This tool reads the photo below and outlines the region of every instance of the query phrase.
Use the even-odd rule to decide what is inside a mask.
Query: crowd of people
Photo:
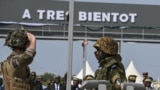
[[[143,75],[142,84],[145,86],[146,90],[156,90],[156,88],[154,86],[153,82],[153,78],[150,76],[149,76],[148,72],[143,72],[142,75]],[[128,82],[135,83],[136,83],[136,81],[137,75],[132,74],[128,76]]]
[[[43,86],[43,80],[38,78],[35,71],[31,72],[29,66],[33,61],[36,54],[36,39],[34,35],[28,31],[23,29],[16,29],[18,30],[11,31],[6,38],[5,43],[5,45],[11,48],[12,49],[12,53],[8,56],[6,60],[0,63],[0,74],[4,76],[0,83],[2,87],[0,87],[0,90],[51,90],[66,90],[66,87],[67,80],[66,76],[65,79],[64,83],[60,82],[60,76],[56,76],[52,78],[45,88]],[[110,82],[106,88],[108,90],[122,90],[121,84],[125,82],[128,82],[135,83],[136,79],[136,75],[130,75],[127,79],[126,76],[125,69],[122,62],[122,58],[120,54],[118,54],[118,45],[117,41],[110,37],[100,37],[93,46],[96,50],[94,53],[99,65],[99,67],[95,72],[95,76],[89,75],[87,75],[81,80],[75,77],[72,78],[71,90],[80,90],[80,87],[82,83],[82,81],[89,80],[106,80]],[[143,83],[147,90],[152,90],[153,88],[152,86],[153,78],[149,77],[147,72],[142,75],[144,76]],[[96,88],[92,88],[91,90],[96,90]]]

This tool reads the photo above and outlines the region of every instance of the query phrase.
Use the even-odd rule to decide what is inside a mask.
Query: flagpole
[[[86,39],[84,39],[82,43],[83,51],[83,72],[82,79],[85,77],[86,73],[86,67],[87,55],[87,50],[88,40]]]

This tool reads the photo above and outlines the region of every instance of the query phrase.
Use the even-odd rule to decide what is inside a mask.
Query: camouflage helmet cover
[[[26,46],[27,42],[29,42],[27,35],[27,30],[21,29],[23,30],[19,29],[16,29],[16,30],[9,32],[6,38],[4,46],[5,45],[11,47],[19,47],[24,48],[22,47]]]
[[[103,51],[104,53],[114,55],[118,53],[118,44],[113,38],[109,37],[102,37],[98,39],[94,45],[94,47],[99,49]]]

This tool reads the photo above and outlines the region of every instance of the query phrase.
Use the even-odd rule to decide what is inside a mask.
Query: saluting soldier
[[[98,61],[99,65],[100,68],[97,70],[95,74],[96,74],[95,77],[98,80],[107,80],[111,83],[109,84],[111,85],[107,86],[107,90],[121,90],[121,84],[122,82],[126,82],[127,81],[126,76],[125,70],[123,65],[121,61],[122,61],[122,59],[120,55],[118,53],[118,44],[113,38],[109,37],[102,37],[98,39],[94,45],[95,49],[96,47],[95,55]]]
[[[32,63],[34,57],[36,52],[36,40],[35,36],[26,30],[16,29],[18,30],[11,31],[6,38],[5,42],[4,46],[5,45],[11,48],[12,49],[12,53],[8,56],[6,60],[2,62],[1,62],[0,66],[1,64],[0,72],[3,76],[4,82],[4,86],[5,90],[30,90],[29,78],[30,74],[30,70],[28,65]]]

